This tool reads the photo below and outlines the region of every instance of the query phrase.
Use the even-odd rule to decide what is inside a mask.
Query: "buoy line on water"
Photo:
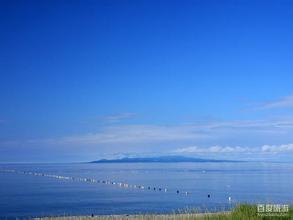
[[[102,184],[109,185],[117,186],[121,188],[131,188],[143,190],[157,191],[167,193],[167,192],[171,192],[173,191],[169,191],[167,188],[161,187],[155,187],[140,185],[131,184],[123,182],[112,181],[106,180],[99,180],[91,178],[71,177],[51,174],[41,173],[29,171],[22,171],[11,169],[4,169],[0,171],[2,171],[12,173],[22,174],[26,175],[39,176],[53,178],[63,180],[92,183],[98,183]],[[187,191],[183,191],[177,190],[174,192],[177,194],[182,194],[187,196],[191,194],[191,193]]]

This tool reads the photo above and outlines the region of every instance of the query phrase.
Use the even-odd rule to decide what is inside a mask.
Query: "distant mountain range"
[[[217,163],[224,162],[241,162],[243,161],[227,160],[205,159],[200,158],[196,158],[180,156],[161,156],[159,157],[143,157],[127,158],[129,157],[118,159],[103,159],[95,161],[89,162],[92,163],[170,163],[189,162],[219,162]]]

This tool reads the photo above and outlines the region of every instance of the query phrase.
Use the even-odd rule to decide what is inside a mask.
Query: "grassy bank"
[[[119,220],[117,219],[126,220],[170,220],[194,220],[252,220],[293,220],[293,210],[291,207],[288,213],[286,213],[282,216],[276,216],[274,213],[274,216],[259,216],[257,212],[257,207],[254,205],[243,204],[238,206],[230,212],[210,213],[187,213],[177,214],[155,215],[120,215],[98,216],[93,217],[89,216],[81,216],[59,217],[50,217],[42,218],[42,220]]]

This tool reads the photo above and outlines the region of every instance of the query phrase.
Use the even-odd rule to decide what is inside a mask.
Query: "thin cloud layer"
[[[101,158],[103,154],[106,155],[119,152],[123,155],[132,152],[133,155],[147,155],[151,152],[155,152],[158,155],[175,154],[198,155],[206,157],[210,157],[232,159],[246,159],[257,158],[262,159],[270,156],[285,155],[288,161],[293,154],[293,144],[287,144],[279,145],[274,143],[293,143],[293,118],[284,118],[282,119],[223,121],[217,121],[206,123],[175,125],[129,125],[121,124],[101,126],[99,130],[94,133],[72,135],[55,138],[20,140],[9,140],[0,142],[0,152],[15,151],[26,153],[28,150],[42,154],[42,152],[49,152],[53,155],[74,155],[79,158],[82,152],[88,158],[94,159]],[[270,143],[267,145],[263,144]]]
[[[122,125],[120,126],[112,126],[106,127],[99,132],[90,134],[71,136],[58,138],[54,139],[38,140],[31,140],[30,143],[46,142],[53,144],[110,144],[135,143],[154,142],[182,140],[194,140],[207,136],[196,130],[194,126],[166,126],[144,125]]]
[[[293,108],[293,95],[287,95],[289,96],[281,97],[281,98],[277,100],[264,103],[260,105],[259,109],[269,109],[286,108]]]
[[[120,113],[114,114],[106,115],[98,117],[98,119],[107,123],[115,123],[119,122],[123,120],[130,119],[136,117],[137,115],[136,113],[128,112],[122,112],[124,113]]]
[[[282,145],[264,145],[260,147],[251,147],[231,146],[219,146],[203,147],[193,146],[181,148],[175,150],[171,152],[176,153],[284,153],[293,152],[293,144],[284,144]]]
[[[293,118],[285,118],[287,119],[271,120],[257,120],[235,121],[230,121],[214,122],[199,124],[171,125],[123,125],[103,126],[98,132],[92,133],[68,136],[58,138],[44,139],[37,139],[29,140],[28,143],[55,144],[86,145],[109,144],[114,144],[126,146],[128,144],[138,144],[151,143],[179,141],[190,141],[213,140],[217,138],[224,138],[228,139],[240,135],[249,137],[252,136],[264,135],[268,136],[284,135],[288,137],[293,135]],[[228,151],[232,149],[226,147],[223,151]],[[239,148],[238,151],[244,150]]]

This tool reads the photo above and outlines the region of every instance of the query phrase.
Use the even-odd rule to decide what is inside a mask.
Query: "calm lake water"
[[[173,212],[179,209],[192,208],[213,211],[228,209],[240,202],[259,203],[273,203],[284,204],[293,203],[293,163],[136,163],[134,164],[34,164],[0,165],[0,217],[70,215],[103,214],[164,213]],[[51,178],[47,177],[3,172],[6,169],[14,169],[20,171],[26,171],[75,177],[81,177],[112,181],[138,185],[143,185],[145,189],[131,188],[124,188],[109,184],[81,182]],[[162,189],[168,188],[167,193]],[[185,195],[186,190],[191,194]],[[146,189],[149,185],[151,190]],[[232,201],[227,200],[231,197]]]

